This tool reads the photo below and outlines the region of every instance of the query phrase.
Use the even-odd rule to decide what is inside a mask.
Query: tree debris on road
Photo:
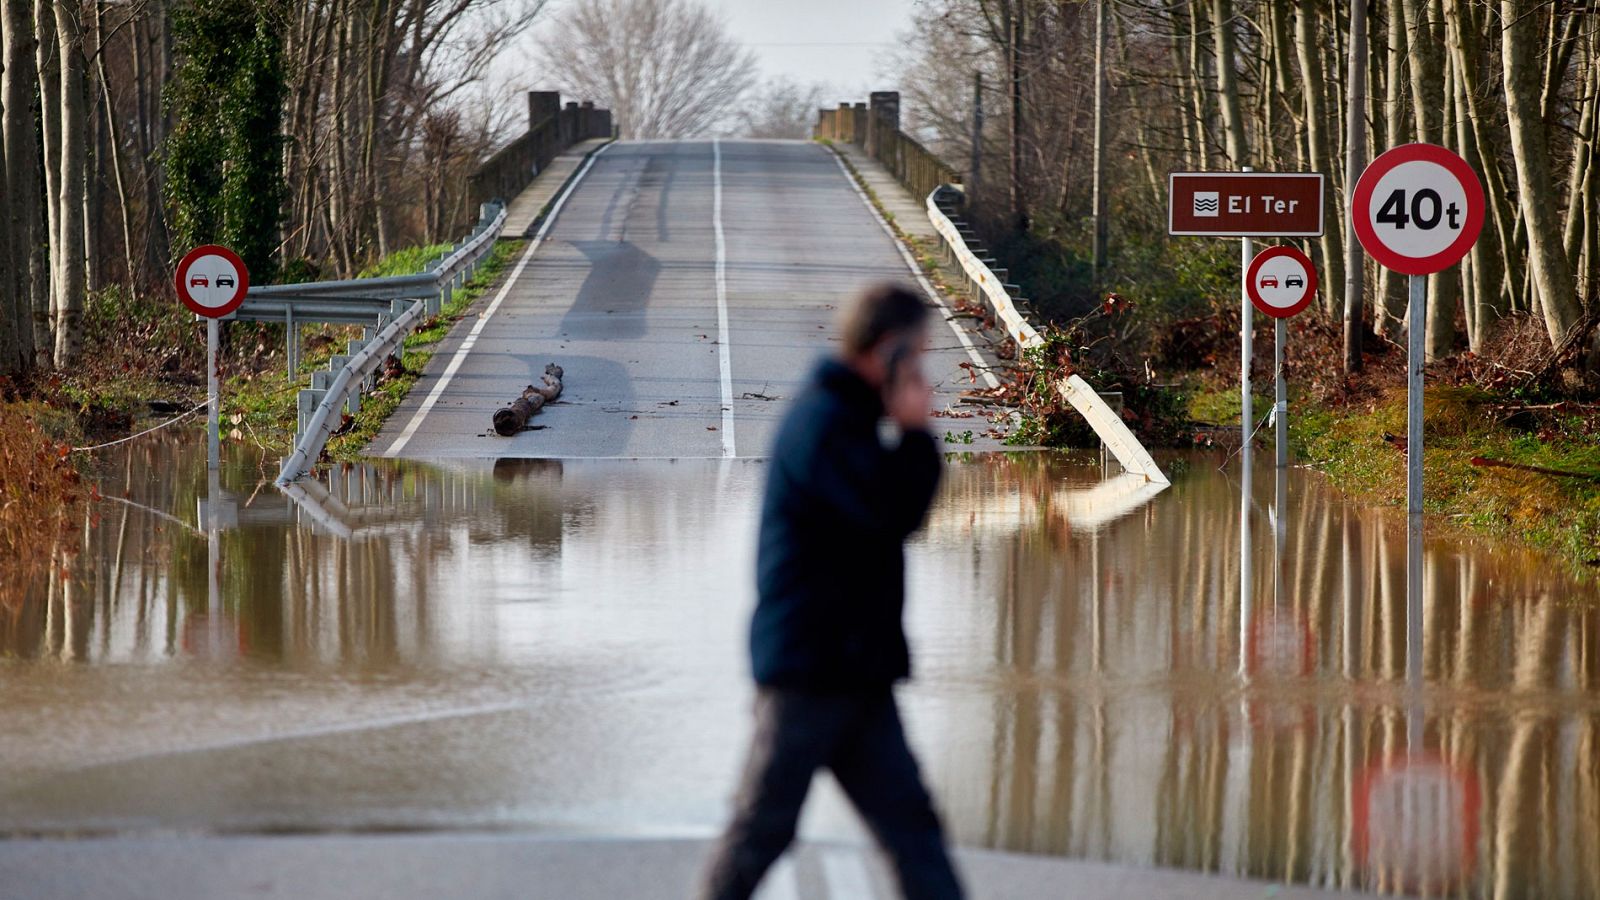
[[[510,405],[495,412],[492,419],[494,429],[500,436],[511,436],[523,430],[532,416],[548,403],[558,398],[563,390],[564,370],[559,366],[554,363],[547,365],[540,384],[528,386],[520,397],[513,401]]]

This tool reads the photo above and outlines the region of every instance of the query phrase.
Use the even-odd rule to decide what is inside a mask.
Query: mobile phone
[[[912,341],[908,338],[902,337],[895,340],[889,349],[886,364],[885,386],[889,387],[898,383],[902,375],[902,369],[912,355]]]

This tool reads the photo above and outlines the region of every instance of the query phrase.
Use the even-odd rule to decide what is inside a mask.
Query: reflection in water
[[[272,466],[235,458],[211,493],[197,443],[152,439],[106,470],[82,552],[0,602],[0,757],[0,830],[171,826],[224,828],[508,825],[613,831],[711,829],[719,821],[746,723],[742,633],[750,601],[750,540],[763,463],[506,461],[448,469],[414,465],[345,466],[282,494],[268,486]],[[1596,692],[1600,622],[1592,592],[1561,580],[1540,557],[1430,536],[1420,555],[1421,603],[1409,611],[1405,517],[1348,505],[1312,474],[1263,470],[1246,497],[1210,456],[1187,457],[1165,493],[1057,456],[984,456],[955,464],[925,534],[910,548],[911,622],[920,678],[906,692],[908,719],[958,840],[966,844],[1224,872],[1355,889],[1456,896],[1570,898],[1600,895],[1600,706]],[[849,816],[823,807],[810,832],[849,835]]]

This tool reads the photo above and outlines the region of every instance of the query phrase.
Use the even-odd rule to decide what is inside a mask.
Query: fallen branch
[[[1558,477],[1574,478],[1592,481],[1600,481],[1600,475],[1595,474],[1554,469],[1477,456],[1471,458],[1472,465],[1481,467],[1500,468]]]
[[[510,405],[495,412],[493,416],[493,428],[500,436],[512,436],[524,429],[532,416],[548,403],[558,398],[562,394],[564,370],[559,366],[553,363],[547,365],[539,385],[529,385],[520,397],[513,401]]]

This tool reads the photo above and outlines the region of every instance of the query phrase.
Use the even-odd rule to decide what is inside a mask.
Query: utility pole
[[[1093,281],[1097,291],[1102,288],[1101,280],[1106,266],[1107,233],[1105,184],[1105,108],[1106,84],[1107,0],[1098,0],[1096,14],[1093,163],[1093,253]]]
[[[1025,2],[1012,4],[1008,26],[1008,54],[1010,115],[1009,144],[1009,197],[1012,226],[1018,232],[1027,231],[1029,222],[1022,181],[1022,149],[1021,142],[1023,122],[1021,43],[1026,33]]]
[[[970,167],[967,188],[967,195],[969,202],[975,197],[980,183],[982,158],[984,114],[983,103],[983,77],[981,71],[974,71],[973,112]]]

